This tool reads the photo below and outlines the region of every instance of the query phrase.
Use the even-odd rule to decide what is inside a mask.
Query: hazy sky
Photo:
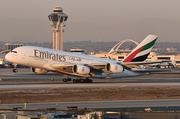
[[[68,19],[65,24],[66,24],[64,35],[64,42],[71,41],[85,41],[89,40],[93,41],[97,41],[101,38],[101,41],[120,41],[126,39],[132,39],[139,42],[143,40],[148,34],[154,34],[159,36],[158,42],[180,42],[179,36],[180,32],[180,0],[0,0],[0,41],[11,42],[36,42],[34,41],[43,42],[52,42],[52,29],[49,24],[51,23],[48,19],[48,15],[52,13],[55,6],[60,6],[63,8],[63,12],[68,15]]]

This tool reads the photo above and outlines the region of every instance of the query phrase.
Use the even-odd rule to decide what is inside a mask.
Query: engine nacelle
[[[105,66],[105,70],[108,72],[115,73],[122,73],[123,71],[123,67],[120,65],[112,63],[107,63],[106,68]]]
[[[88,75],[90,72],[90,68],[86,66],[78,64],[77,64],[73,66],[72,69],[73,73],[75,73],[83,75]]]
[[[40,68],[35,68],[31,67],[31,71],[37,74],[45,74],[49,71],[48,70]]]

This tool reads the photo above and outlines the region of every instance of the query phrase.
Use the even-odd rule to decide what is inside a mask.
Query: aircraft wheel
[[[63,79],[63,82],[67,82],[67,79]]]
[[[89,83],[92,83],[94,81],[91,79],[90,78]]]
[[[85,83],[92,83],[92,79],[87,78],[83,81],[85,81]]]
[[[75,78],[74,80],[73,78],[73,83],[77,83]]]
[[[13,72],[16,73],[19,71],[17,69],[13,69]]]
[[[71,78],[67,78],[67,81],[71,81]]]
[[[83,83],[86,81],[83,79],[81,79],[80,82]]]
[[[89,83],[89,79],[85,79],[84,81],[85,83]]]
[[[76,83],[81,83],[81,79],[76,79]]]

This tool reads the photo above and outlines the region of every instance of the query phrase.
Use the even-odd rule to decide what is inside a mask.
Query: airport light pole
[[[52,21],[52,25],[51,25],[53,28],[52,33],[53,31],[53,49],[59,50],[63,50],[63,31],[64,33],[63,27],[65,27],[64,22],[67,20],[68,16],[62,12],[64,10],[60,7],[58,6],[53,9],[53,13],[49,15],[48,16],[49,20]]]

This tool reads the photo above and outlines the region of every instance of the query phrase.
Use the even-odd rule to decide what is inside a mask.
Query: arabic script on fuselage
[[[81,62],[81,58],[71,57],[70,56],[69,60]]]

